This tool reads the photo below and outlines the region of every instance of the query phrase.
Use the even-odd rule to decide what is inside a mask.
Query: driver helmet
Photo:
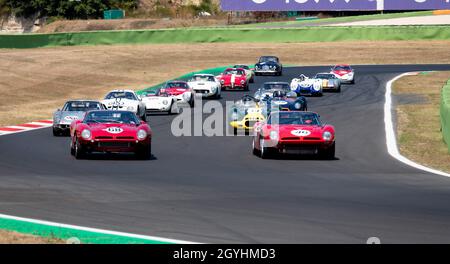
[[[297,93],[292,91],[290,93],[289,91],[286,95],[286,97],[291,98],[297,98]]]
[[[286,92],[278,90],[279,91],[274,91],[273,94],[273,98],[278,98],[286,96]]]

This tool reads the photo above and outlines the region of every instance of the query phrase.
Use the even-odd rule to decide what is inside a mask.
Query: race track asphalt
[[[207,243],[364,243],[370,237],[379,237],[382,243],[450,243],[450,179],[426,173],[407,166],[390,157],[386,150],[383,107],[386,81],[401,73],[411,71],[434,70],[450,70],[450,65],[392,65],[388,66],[355,66],[357,76],[355,85],[344,85],[341,93],[327,93],[323,98],[309,98],[309,109],[318,112],[326,122],[335,125],[337,132],[337,160],[327,161],[308,158],[263,160],[251,154],[251,137],[173,137],[170,130],[172,116],[159,115],[148,117],[154,132],[153,147],[154,159],[147,161],[136,160],[128,155],[97,155],[87,160],[76,160],[69,154],[69,138],[53,137],[49,128],[0,137],[0,213],[76,225]],[[321,71],[328,71],[329,67],[286,68],[284,77],[258,77],[251,90],[266,81],[279,80],[289,81],[301,73],[311,75]],[[224,92],[222,101],[239,99],[244,92]]]

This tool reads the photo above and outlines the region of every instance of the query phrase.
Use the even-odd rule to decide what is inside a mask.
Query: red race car
[[[184,103],[189,104],[192,108],[194,105],[194,100],[195,95],[193,89],[190,88],[188,83],[185,81],[169,81],[160,89],[160,93],[166,94],[170,97],[174,98],[175,101],[179,103]]]
[[[99,152],[106,153],[115,152],[131,152],[135,153],[140,157],[144,159],[151,159],[151,146],[152,132],[148,124],[137,117],[135,113],[128,111],[102,111],[100,110],[87,112],[83,119],[74,121],[70,126],[71,140],[71,153],[77,159],[84,158],[88,153]]]
[[[331,69],[331,73],[335,74],[336,77],[341,80],[342,83],[347,83],[354,84],[355,82],[355,73],[353,68],[352,70],[352,67],[346,64],[339,64],[341,65],[336,65],[332,68]]]
[[[260,155],[263,159],[270,157],[274,154],[294,154],[317,155],[326,159],[334,159],[335,155],[335,131],[334,126],[322,124],[318,114],[312,112],[294,111],[284,112],[273,112],[269,117],[266,122],[262,122],[255,124],[253,142],[253,154]]]
[[[239,68],[228,68],[220,75],[216,77],[220,80],[222,90],[243,90],[248,91],[249,89],[249,83],[245,69]]]

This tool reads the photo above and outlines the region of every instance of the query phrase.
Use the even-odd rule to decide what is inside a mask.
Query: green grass
[[[407,17],[426,16],[433,15],[433,11],[419,11],[417,12],[394,13],[388,14],[376,14],[372,15],[350,16],[346,17],[326,18],[314,20],[290,21],[276,22],[258,23],[254,24],[238,25],[233,27],[247,28],[258,27],[271,26],[269,27],[278,26],[282,27],[289,26],[293,26],[297,25],[300,26],[311,23],[341,23],[361,21],[377,20],[382,19],[400,18]]]

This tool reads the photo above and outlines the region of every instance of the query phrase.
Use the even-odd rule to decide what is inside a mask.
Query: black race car
[[[283,67],[278,57],[272,56],[261,56],[259,60],[255,65],[255,75],[271,75],[280,76],[282,75]]]

